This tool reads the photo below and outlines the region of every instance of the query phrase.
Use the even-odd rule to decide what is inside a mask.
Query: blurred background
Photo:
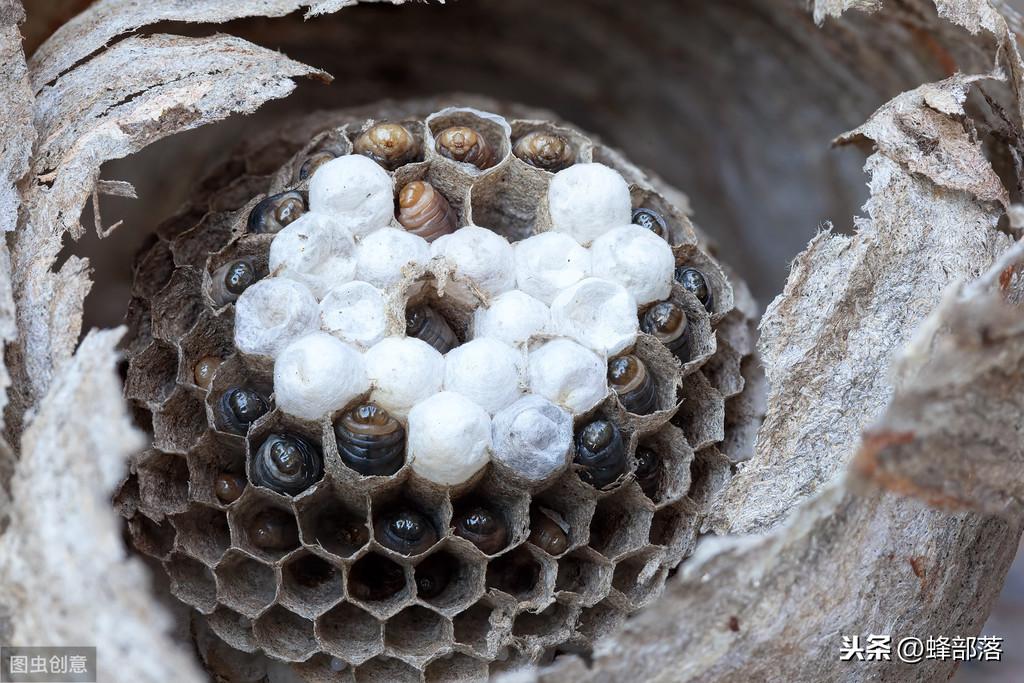
[[[297,110],[356,105],[376,100],[458,91],[477,92],[546,108],[596,133],[688,194],[695,219],[717,245],[720,256],[743,275],[763,309],[782,288],[791,260],[817,231],[832,221],[836,231],[848,232],[867,195],[863,150],[829,148],[832,138],[862,123],[872,111],[899,92],[959,70],[982,71],[984,57],[956,52],[956,30],[939,37],[921,30],[924,19],[909,12],[903,21],[881,26],[858,14],[816,29],[803,0],[650,1],[639,12],[633,3],[603,0],[580,3],[537,0],[464,0],[441,5],[414,3],[401,8],[374,3],[306,22],[300,17],[240,20],[221,26],[167,24],[147,29],[195,35],[229,32],[328,71],[337,78],[331,87],[304,81],[287,101],[270,103],[254,115],[208,126],[155,144],[131,158],[106,164],[102,178],[131,181],[141,199],[102,198],[103,227],[124,220],[124,225],[101,242],[93,230],[65,250],[91,259],[97,281],[87,300],[85,328],[120,324],[128,297],[131,257],[158,223],[174,213],[201,172],[231,148]],[[1020,552],[984,633],[1004,637],[1004,662],[962,665],[952,680],[962,683],[1024,680],[1024,555]],[[28,54],[69,18],[90,4],[90,0],[29,0],[24,34]],[[584,27],[574,20],[582,10],[589,14]],[[92,207],[87,207],[82,222],[92,226]]]

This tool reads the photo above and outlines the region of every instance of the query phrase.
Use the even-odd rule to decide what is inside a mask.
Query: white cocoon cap
[[[356,270],[355,245],[352,235],[339,221],[330,216],[315,212],[308,212],[287,226],[274,236],[269,252],[269,270],[272,275],[293,279],[304,283],[318,299],[333,287],[351,280]]]
[[[443,485],[456,485],[466,481],[487,464],[491,442],[491,420],[486,411],[471,400],[455,392],[445,391],[434,395],[418,404],[409,412],[407,454],[414,472],[429,481]]]
[[[549,305],[559,292],[591,274],[591,253],[568,234],[556,232],[545,232],[518,242],[514,245],[515,268],[517,288]]]
[[[311,178],[309,186],[309,203],[311,211],[328,214],[342,222],[357,237],[389,224],[394,212],[394,198],[393,181],[386,171],[373,161],[363,155],[351,154],[330,160],[318,167]]]
[[[495,461],[500,462],[524,480],[535,483],[545,480],[563,468],[569,460],[573,436],[573,418],[567,411],[540,396],[529,394],[494,415],[492,422],[492,456]]]
[[[598,163],[586,163],[574,165],[555,174],[550,184],[548,192],[549,213],[555,231],[567,233],[583,245],[587,245],[610,228],[631,223],[631,203],[628,186],[623,178],[613,169]]]
[[[430,246],[424,239],[405,230],[385,226],[367,235],[359,243],[356,249],[357,261],[356,274],[357,278],[380,288],[385,288],[399,283],[405,275],[403,271],[418,265],[426,264],[430,257]]]
[[[620,284],[599,278],[587,278],[559,294],[551,305],[552,327],[555,333],[570,337],[603,355],[613,356],[629,348],[634,344],[639,328],[636,300],[631,293]]]
[[[495,296],[515,287],[515,280],[512,247],[505,238],[488,229],[472,225],[463,227],[434,241],[431,245],[432,255],[443,257],[456,279],[469,279],[482,291],[489,296]]]
[[[473,401],[492,414],[513,402],[521,395],[522,354],[504,343],[493,338],[483,337],[472,340],[449,351],[445,356],[444,390],[458,392]]]
[[[387,337],[365,352],[364,357],[367,373],[373,388],[371,399],[393,415],[404,417],[415,404],[440,391],[442,387],[445,364],[443,356],[429,344],[418,339],[409,337]]]
[[[586,412],[602,401],[607,394],[606,365],[596,353],[569,339],[555,339],[530,352],[528,359],[529,390],[563,407],[574,415]]]
[[[341,285],[330,290],[319,303],[321,328],[342,340],[355,344],[363,348],[368,348],[384,338],[386,327],[385,299],[380,290],[366,282],[356,281]]]
[[[244,354],[276,357],[283,348],[293,341],[319,328],[318,306],[315,297],[304,284],[287,278],[267,277],[253,284],[244,291],[236,302],[234,338],[235,346]]]
[[[517,289],[498,295],[487,307],[481,306],[474,311],[473,320],[473,338],[490,337],[511,345],[516,345],[527,341],[531,336],[547,332],[550,326],[550,310],[544,303]]]
[[[361,354],[350,346],[323,332],[314,332],[291,343],[277,356],[274,367],[274,396],[277,407],[287,414],[308,420],[318,420],[340,409],[369,388],[369,383]]]
[[[595,240],[591,247],[593,275],[619,283],[631,292],[639,305],[669,298],[674,275],[675,261],[671,248],[667,242],[652,231],[636,225],[625,225],[612,229]]]

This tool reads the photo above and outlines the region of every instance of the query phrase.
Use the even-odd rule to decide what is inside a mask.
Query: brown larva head
[[[464,126],[452,126],[442,131],[436,138],[436,151],[443,156],[459,162],[471,164],[482,170],[491,167],[495,161],[493,151],[483,136],[477,130]]]
[[[419,152],[415,137],[406,127],[398,123],[388,122],[376,123],[359,135],[353,144],[355,153],[364,155],[372,159],[388,170],[393,170],[415,159]]]
[[[564,136],[544,131],[533,131],[517,140],[512,150],[515,156],[534,167],[553,172],[557,172],[573,164],[575,160],[575,153],[571,144]]]

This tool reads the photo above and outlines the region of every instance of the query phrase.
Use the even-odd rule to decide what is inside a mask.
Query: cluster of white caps
[[[395,189],[390,175],[369,158],[351,154],[326,162],[313,174],[309,187],[309,212],[277,233],[269,251],[269,275],[243,291],[236,305],[235,344],[245,354],[273,358],[275,403],[283,412],[309,421],[331,416],[364,394],[407,425],[407,458],[416,474],[441,485],[462,484],[493,458],[529,481],[541,481],[563,467],[570,456],[574,417],[591,410],[607,396],[607,358],[631,349],[638,333],[638,306],[669,297],[675,263],[669,244],[652,232],[632,224],[628,185],[617,172],[599,163],[577,164],[553,175],[547,199],[553,230],[512,243],[487,228],[467,225],[431,243],[393,225]],[[472,289],[484,302],[475,309],[467,341],[443,355],[420,339],[387,332],[397,327],[389,321],[389,303],[408,290],[408,280],[428,269],[447,272],[450,287]]]

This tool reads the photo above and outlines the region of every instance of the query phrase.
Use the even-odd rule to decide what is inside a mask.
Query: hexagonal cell
[[[301,536],[305,545],[317,545],[330,555],[341,558],[352,557],[369,543],[368,506],[364,497],[351,491],[342,490],[332,485],[318,486],[316,491],[296,502]]]
[[[272,375],[265,369],[259,368],[248,362],[241,355],[231,355],[218,367],[205,400],[213,419],[213,424],[218,431],[229,434],[244,434],[247,430],[238,428],[228,422],[224,412],[223,397],[230,390],[241,388],[252,390],[258,393],[264,400],[267,410],[263,417],[253,424],[260,424],[271,419],[273,384]]]
[[[376,657],[359,666],[355,670],[355,680],[360,683],[377,683],[384,681],[391,683],[418,683],[421,679],[420,672],[412,666],[400,660],[388,657]]]
[[[255,617],[274,601],[277,590],[277,580],[273,569],[268,565],[237,550],[231,550],[215,568],[218,597],[223,604],[240,613],[250,617]]]
[[[535,640],[545,644],[559,642],[568,636],[579,612],[579,608],[556,601],[538,613],[528,612],[522,612],[515,619],[513,626],[513,635],[528,640]]]
[[[649,537],[649,541],[652,545],[661,546],[666,549],[666,556],[676,561],[680,560],[691,550],[696,538],[698,517],[689,501],[684,501],[657,510],[653,516]]]
[[[643,438],[638,445],[637,452],[634,457],[639,458],[643,448],[654,454],[654,473],[644,478],[638,468],[635,476],[645,495],[655,503],[661,504],[679,499],[686,494],[690,487],[690,466],[693,459],[693,454],[681,430],[673,425],[667,424],[655,433]]]
[[[405,486],[400,489],[379,491],[373,495],[370,506],[371,526],[374,541],[385,548],[387,553],[410,557],[419,556],[433,547],[446,533],[450,511],[445,494],[438,490],[427,488],[419,489],[409,486]],[[429,524],[426,534],[433,534],[436,539],[434,543],[421,549],[420,545],[410,543],[405,539],[393,536],[386,525],[406,511],[413,513],[421,517],[422,523]]]
[[[351,603],[342,603],[332,608],[317,619],[315,629],[318,638],[325,651],[353,665],[359,664],[383,651],[382,624],[374,617]]]
[[[222,434],[208,430],[187,456],[187,463],[189,471],[189,494],[193,500],[220,508],[232,503],[233,501],[220,499],[217,495],[215,485],[220,474],[236,475],[245,480],[245,459],[244,442],[241,438]]]
[[[225,643],[238,650],[245,652],[253,652],[256,648],[255,639],[253,634],[251,619],[227,607],[220,606],[206,618],[210,627]]]
[[[131,357],[125,387],[125,396],[151,405],[161,404],[170,397],[175,388],[178,359],[177,351],[173,346],[161,341],[153,341],[141,352]]]
[[[175,270],[166,286],[152,298],[153,332],[155,337],[173,343],[177,342],[194,326],[203,310],[203,301],[200,295],[201,278],[199,271],[190,267],[183,267]]]
[[[234,545],[247,551],[255,556],[272,562],[280,559],[300,545],[298,526],[292,510],[264,491],[251,486],[246,488],[241,499],[228,510]]]
[[[213,612],[217,604],[215,579],[211,570],[196,560],[180,554],[172,554],[164,565],[170,579],[170,592],[187,604],[206,614]]]
[[[478,176],[500,164],[510,153],[510,132],[499,121],[482,117],[467,109],[453,108],[437,112],[427,117],[426,121],[430,134],[427,138],[426,158],[441,166],[449,166],[460,174]],[[483,137],[493,153],[493,164],[486,169],[480,169],[470,163],[461,163],[444,157],[434,149],[428,148],[432,141],[438,135],[450,126],[463,126],[470,127]]]
[[[456,652],[433,661],[424,669],[425,680],[429,683],[435,683],[455,681],[468,683],[486,681],[488,677],[488,668],[485,662],[469,655]]]
[[[207,389],[198,384],[196,378],[196,366],[201,359],[211,357],[223,360],[234,354],[233,338],[234,320],[228,312],[219,314],[204,312],[197,324],[180,342],[181,353],[177,373],[177,378],[179,383],[204,391]]]
[[[254,622],[254,632],[257,644],[270,656],[292,661],[304,661],[317,652],[318,646],[313,630],[313,622],[278,605],[275,605]]]
[[[495,477],[489,475],[476,487],[472,493],[453,502],[452,526],[454,534],[468,540],[485,555],[496,555],[525,541],[529,534],[529,496],[523,492],[499,483]],[[495,549],[487,547],[493,541],[497,546],[497,541],[487,534],[479,535],[474,529],[465,527],[465,521],[471,516],[479,517],[480,512],[489,513],[503,528],[505,541]]]
[[[431,610],[418,606],[411,606],[393,616],[385,623],[385,645],[388,650],[400,656],[415,657],[427,657],[443,650],[449,646],[453,637],[451,621]]]
[[[500,172],[487,175],[472,185],[470,193],[470,202],[474,224],[487,227],[512,242],[524,239],[532,235],[537,221],[538,208],[546,197],[551,174],[522,164],[510,164]]]
[[[584,486],[575,474],[571,473],[535,497],[531,505],[531,524],[543,522],[546,516],[569,533],[567,550],[586,544],[590,535],[590,524],[597,502],[591,498],[583,497],[573,488],[577,486]],[[538,542],[542,539],[534,538]]]
[[[514,604],[506,599],[498,599],[492,596],[485,597],[453,618],[454,637],[456,642],[489,659],[494,656],[494,650],[498,641],[511,631],[512,615]]]
[[[634,482],[631,483],[599,501],[590,528],[590,546],[605,556],[613,559],[645,545],[653,513],[649,508],[650,504]]]
[[[684,378],[680,394],[684,400],[672,423],[682,429],[690,446],[696,451],[721,441],[724,437],[724,421],[725,415],[724,400],[721,394],[711,386],[702,373],[696,372]]]
[[[133,268],[132,294],[144,298],[151,298],[167,284],[171,277],[175,267],[172,254],[168,244],[158,239],[146,252],[141,254]]]
[[[489,675],[491,679],[505,679],[506,675],[516,680],[516,672],[530,669],[535,663],[533,657],[523,649],[513,646],[507,646],[497,653],[496,658],[489,664]]]
[[[188,488],[189,476],[186,459],[180,455],[152,452],[137,466],[137,478],[140,496],[140,506],[147,514],[151,513],[154,517],[185,512],[189,506]]]
[[[354,672],[347,662],[337,657],[324,653],[318,653],[305,662],[295,663],[290,667],[298,676],[299,680],[305,683],[343,683],[354,682]]]
[[[152,321],[149,302],[145,299],[134,297],[129,302],[125,315],[125,323],[128,328],[128,333],[124,340],[124,349],[127,356],[131,357],[141,352],[153,341],[152,330]]]
[[[185,454],[196,445],[206,429],[207,418],[203,404],[183,388],[178,388],[153,416],[153,443],[156,448],[166,452]]]
[[[647,604],[663,590],[667,567],[663,566],[664,552],[661,548],[651,548],[624,559],[619,562],[615,568],[611,585],[625,597],[631,609],[637,609]]]
[[[480,560],[474,557],[463,548],[450,547],[444,550],[433,553],[419,563],[414,569],[414,581],[418,598],[443,613],[452,616],[481,597],[484,591],[484,565]]]
[[[200,300],[206,301],[212,309],[216,310],[226,306],[233,308],[233,302],[220,306],[213,298],[213,275],[224,275],[217,272],[222,266],[239,259],[246,259],[250,261],[255,271],[257,280],[266,277],[268,272],[268,265],[269,245],[274,236],[270,234],[245,234],[235,241],[228,243],[224,248],[210,255],[205,265],[201,280],[202,296]],[[245,210],[245,216],[249,216],[256,203],[250,201],[251,207]]]
[[[129,533],[136,548],[147,555],[161,560],[166,559],[173,548],[176,540],[176,530],[169,520],[157,522],[141,514],[136,514],[128,520]]]
[[[230,545],[230,533],[224,512],[199,504],[194,504],[191,509],[184,513],[171,517],[172,521],[178,532],[177,539],[177,547],[186,553],[210,566],[215,565]]]
[[[554,582],[554,572],[553,561],[544,553],[532,545],[525,545],[495,559],[488,564],[486,578],[487,587],[504,593],[515,598],[521,602],[529,602],[540,598],[548,594]]]
[[[278,410],[273,410],[251,425],[246,439],[247,447],[247,471],[250,482],[254,482],[255,463],[261,447],[274,435],[300,438],[322,458],[323,454],[320,429],[319,425],[301,422],[283,414]],[[266,486],[253,486],[259,491],[272,494],[283,500],[298,499],[312,494],[320,482],[324,481],[325,470],[321,467],[319,478],[309,481],[307,488],[292,494],[276,491]]]
[[[691,486],[687,496],[702,508],[708,507],[731,477],[732,465],[730,461],[715,448],[709,448],[696,453],[691,465]]]
[[[663,217],[668,228],[667,234],[662,236],[672,245],[696,242],[696,235],[691,221],[670,202],[657,192],[650,188],[634,184],[630,186],[631,204],[633,209],[642,208],[651,209]]]
[[[347,587],[349,596],[354,600],[364,605],[374,613],[379,616],[391,613],[395,607],[407,601],[412,593],[404,568],[384,556],[371,552],[354,563],[349,571]]]
[[[576,624],[576,629],[587,642],[594,642],[601,637],[617,630],[625,620],[626,616],[624,612],[613,604],[610,600],[604,600],[596,605],[582,610]]]
[[[210,255],[223,248],[231,236],[232,228],[236,221],[236,215],[232,212],[212,212],[207,214],[174,237],[171,247],[176,263],[201,269]]]
[[[585,605],[595,604],[606,596],[611,583],[612,567],[610,562],[591,548],[580,548],[558,559],[558,571],[555,584],[555,591],[568,594],[578,599]]]
[[[282,566],[282,579],[280,603],[295,612],[308,618],[312,618],[342,599],[344,594],[343,569],[316,555],[305,551],[301,551],[288,559]]]

